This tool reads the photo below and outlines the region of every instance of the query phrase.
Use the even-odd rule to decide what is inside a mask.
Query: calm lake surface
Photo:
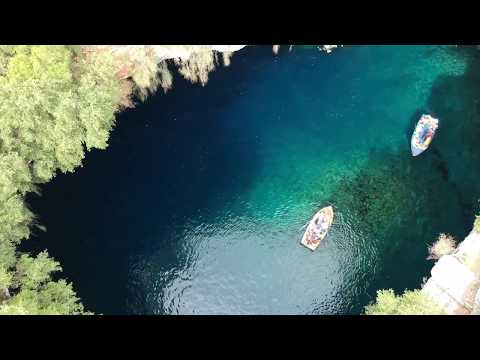
[[[25,242],[31,251],[45,249],[63,265],[64,273],[91,312],[110,314],[359,314],[381,288],[400,290],[418,288],[434,263],[427,261],[427,248],[442,231],[461,238],[470,231],[480,196],[480,77],[480,69],[475,49],[446,46],[345,46],[328,55],[312,47],[295,47],[274,57],[270,47],[250,47],[234,54],[230,67],[216,69],[205,88],[176,78],[173,89],[165,95],[161,91],[136,108],[120,114],[107,151],[92,151],[75,174],[59,175],[42,189],[42,197],[31,196],[28,203],[46,229]],[[333,228],[316,253],[299,245],[304,226],[319,208],[331,204],[337,212]],[[429,150],[416,159],[410,156],[410,137],[416,122],[424,111],[440,118],[440,128]]]

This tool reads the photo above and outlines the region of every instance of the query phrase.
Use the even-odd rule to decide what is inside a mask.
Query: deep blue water
[[[428,246],[441,231],[461,238],[470,231],[480,193],[480,153],[476,141],[480,135],[480,71],[474,49],[434,46],[346,46],[328,55],[315,49],[298,47],[274,57],[270,47],[250,47],[235,54],[229,67],[215,70],[205,88],[176,78],[172,92],[157,94],[135,108],[119,115],[107,151],[92,151],[74,174],[60,175],[42,189],[42,197],[30,197],[30,205],[48,231],[36,234],[26,245],[35,251],[46,248],[63,265],[65,277],[72,282],[87,308],[97,313],[210,314],[359,314],[381,288],[418,288],[433,265],[426,260]],[[299,245],[303,226],[319,208],[332,203],[336,212],[336,222],[324,243],[313,253]],[[420,113],[428,111],[440,118],[440,129],[430,149],[417,159],[410,156],[409,139]]]

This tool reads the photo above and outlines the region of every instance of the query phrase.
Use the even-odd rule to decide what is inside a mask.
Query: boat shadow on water
[[[440,149],[437,145],[437,141],[442,127],[442,119],[440,119],[440,124],[439,131],[435,134],[435,138],[427,150],[423,153],[422,153],[418,159],[422,158],[423,162],[425,157],[434,162],[436,168],[440,173],[442,177],[445,181],[448,181],[448,165],[445,159],[443,159]],[[439,116],[436,113],[430,109],[424,108],[418,108],[409,119],[408,125],[405,129],[405,135],[406,147],[410,146],[410,142],[415,128],[419,120],[423,114],[429,114],[436,118]]]
[[[468,64],[464,74],[460,76],[451,75],[438,77],[432,87],[428,101],[428,105],[440,118],[440,128],[434,141],[432,155],[436,156],[435,162],[439,171],[444,175],[444,179],[452,183],[459,202],[463,209],[464,227],[468,232],[471,228],[475,214],[480,210],[475,202],[480,196],[480,185],[477,180],[480,175],[480,147],[478,147],[478,139],[480,139],[480,59],[478,49],[470,47],[464,47],[457,50],[465,53],[468,59]]]

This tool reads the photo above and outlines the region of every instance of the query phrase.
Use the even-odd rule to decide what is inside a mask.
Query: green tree
[[[151,51],[129,52],[127,57],[114,55],[114,51],[106,51],[72,45],[60,46],[0,45],[0,313],[30,314],[68,314],[85,313],[71,286],[63,280],[55,281],[50,275],[61,270],[58,264],[43,252],[34,259],[26,255],[17,256],[16,247],[21,241],[29,237],[32,226],[36,225],[34,216],[25,203],[25,194],[37,191],[36,186],[51,180],[59,172],[72,172],[81,165],[86,151],[93,149],[105,149],[108,145],[108,139],[115,122],[115,113],[123,107],[132,106],[131,95],[135,93],[142,98],[156,90],[159,85],[166,89],[172,85],[172,76],[165,62],[158,66],[158,60]],[[215,53],[200,46],[163,46],[172,50],[183,48],[192,55],[189,59],[176,62],[181,74],[191,81],[205,84],[218,59]],[[229,56],[224,54],[224,64],[228,65]]]
[[[102,149],[106,147],[109,133],[113,126],[115,113],[118,109],[120,96],[120,83],[115,77],[112,62],[108,62],[108,54],[103,54],[88,62],[84,60],[73,61],[73,52],[67,46],[21,46],[16,49],[15,55],[10,58],[5,75],[0,78],[0,95],[2,99],[0,106],[0,149],[3,154],[16,154],[30,168],[33,183],[47,182],[55,175],[56,171],[71,172],[81,164],[85,149],[98,148]]]
[[[476,233],[480,233],[480,215],[476,215],[475,217],[473,229]]]
[[[0,289],[7,289],[11,286],[12,282],[12,278],[13,276],[11,273],[7,272],[6,267],[0,267]]]
[[[52,281],[52,274],[61,270],[59,263],[48,257],[48,252],[42,252],[37,257],[33,258],[25,254],[21,256],[16,265],[15,273],[11,277],[10,281],[15,294],[3,302],[0,308],[0,314],[35,314],[56,315],[87,314],[75,293],[71,285],[64,280]]]
[[[105,149],[115,120],[115,114],[128,96],[125,91],[130,89],[122,85],[115,75],[116,65],[109,53],[101,53],[86,57],[76,46],[0,46],[0,147],[0,302],[0,313],[82,313],[83,309],[79,304],[71,285],[62,280],[54,282],[49,275],[60,270],[58,264],[44,255],[33,258],[23,255],[17,261],[16,246],[30,235],[30,227],[35,224],[33,215],[26,205],[24,199],[25,194],[36,190],[36,184],[46,183],[53,178],[58,171],[71,172],[80,166],[86,152],[94,148]]]
[[[367,306],[364,311],[368,315],[440,315],[445,314],[441,307],[432,299],[425,294],[421,290],[405,291],[405,293],[397,297],[392,289],[380,290],[377,293],[377,298],[375,303]]]

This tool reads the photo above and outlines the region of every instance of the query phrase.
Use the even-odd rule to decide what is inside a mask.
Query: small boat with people
[[[435,118],[430,115],[423,114],[417,124],[411,139],[411,147],[412,155],[415,156],[419,155],[428,149],[435,134],[438,128],[439,124],[439,120]]]
[[[334,215],[333,206],[329,206],[321,209],[317,212],[308,224],[307,228],[301,240],[301,244],[313,251],[319,246],[321,242],[326,236],[333,222]]]

